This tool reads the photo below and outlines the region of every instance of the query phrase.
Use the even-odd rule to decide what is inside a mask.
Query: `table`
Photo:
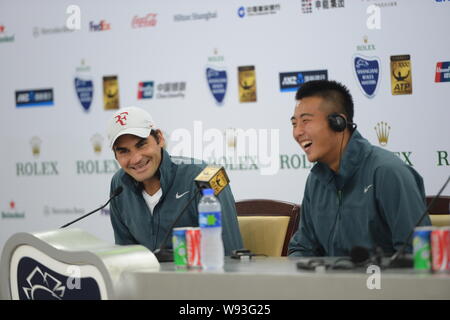
[[[123,272],[121,279],[121,291],[118,297],[124,299],[187,299],[216,300],[229,299],[233,300],[248,299],[252,300],[267,299],[271,300],[284,299],[450,299],[450,274],[419,273],[411,269],[381,269],[378,282],[380,289],[369,289],[367,283],[374,285],[374,273],[369,273],[363,268],[355,270],[333,270],[309,271],[297,270],[297,263],[302,258],[286,257],[255,257],[249,261],[234,260],[226,257],[224,269],[217,271],[212,271],[197,269],[176,269],[173,263],[162,263],[159,271],[144,269]]]

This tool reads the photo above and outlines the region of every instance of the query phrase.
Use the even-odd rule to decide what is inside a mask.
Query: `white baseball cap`
[[[130,106],[119,110],[115,113],[108,123],[107,132],[108,139],[110,142],[110,148],[112,148],[117,138],[125,134],[131,134],[143,138],[147,138],[150,134],[151,130],[155,130],[156,128],[155,124],[150,114],[146,111],[140,108],[134,106]]]

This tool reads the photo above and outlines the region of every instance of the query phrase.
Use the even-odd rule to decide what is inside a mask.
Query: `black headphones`
[[[331,113],[333,114],[328,115],[328,122],[330,127],[333,131],[340,132],[344,131],[347,126],[347,121],[341,114],[335,113]]]
[[[356,124],[354,123],[347,122],[346,118],[344,117],[340,114],[336,113],[332,113],[327,117],[329,125],[332,130],[336,132],[341,132],[345,130],[348,126],[352,127],[352,130],[356,129]]]

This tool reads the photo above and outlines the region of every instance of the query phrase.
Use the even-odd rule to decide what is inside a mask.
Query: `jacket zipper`
[[[330,233],[329,241],[328,246],[328,253],[330,254],[331,249],[330,240],[334,239],[334,233],[335,235],[336,226],[339,219],[340,221],[341,207],[343,198],[343,194],[342,190],[337,190],[337,195],[338,209],[334,224]]]
[[[343,194],[342,190],[338,190],[337,194],[338,198],[338,202],[339,208],[341,207],[342,203],[342,194]]]

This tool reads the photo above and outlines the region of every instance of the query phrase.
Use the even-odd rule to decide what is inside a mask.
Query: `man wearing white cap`
[[[110,145],[121,168],[112,178],[111,187],[112,192],[122,185],[123,192],[111,201],[111,222],[114,230],[115,242],[120,245],[133,244],[141,244],[153,251],[160,247],[165,235],[170,232],[169,228],[190,198],[197,190],[194,179],[207,164],[194,164],[193,159],[189,159],[177,157],[171,157],[163,147],[165,142],[162,132],[156,127],[150,114],[144,110],[136,107],[129,107],[117,111],[109,122],[108,127],[108,137]],[[242,239],[240,233],[236,214],[235,203],[230,187],[228,185],[218,196],[222,206],[222,234],[226,256],[230,255],[232,250],[242,248]],[[198,226],[198,217],[197,208],[200,197],[199,194],[179,220],[175,227]]]

